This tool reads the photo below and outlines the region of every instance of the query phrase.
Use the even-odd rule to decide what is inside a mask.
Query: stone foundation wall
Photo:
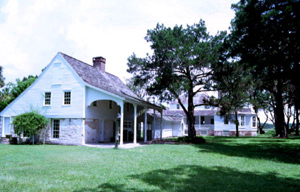
[[[213,134],[215,136],[235,136],[236,132],[237,131],[214,131]],[[257,132],[255,131],[239,131],[239,135],[242,136],[257,136]]]
[[[99,125],[100,121],[97,119],[86,119],[85,124],[85,142],[88,143],[98,143],[99,141]]]
[[[72,145],[82,145],[82,125],[83,119],[74,119],[68,118],[66,119],[59,119],[60,121],[60,127],[59,138],[52,138],[52,123],[53,123],[52,119],[50,124],[45,131],[45,137],[44,135],[45,141],[45,143],[52,144]],[[40,137],[40,141],[43,140],[43,132],[41,132]]]
[[[202,135],[209,136],[213,136],[214,135],[214,131],[209,129],[207,130],[198,130],[200,129],[196,130],[196,135]]]

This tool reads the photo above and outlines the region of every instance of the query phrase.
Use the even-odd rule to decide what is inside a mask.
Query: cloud
[[[158,22],[171,27],[176,24],[183,25],[197,23],[201,18],[205,20],[207,27],[211,34],[215,34],[219,30],[227,30],[234,13],[230,8],[231,4],[237,2],[237,0],[228,1],[218,0],[213,1],[199,0],[156,0],[152,1],[142,0],[63,0],[53,0],[49,1],[31,0],[24,1],[10,0],[0,2],[0,65],[3,66],[3,74],[6,79],[6,83],[25,76],[40,74],[42,69],[49,63],[56,53],[60,51],[91,64],[92,57],[97,56],[104,56],[107,60],[107,65],[106,70],[122,78],[130,76],[126,73],[127,64],[126,66],[127,58],[134,52],[140,56],[145,56],[146,52],[150,52],[149,44],[144,40],[147,29],[151,29],[155,27]]]

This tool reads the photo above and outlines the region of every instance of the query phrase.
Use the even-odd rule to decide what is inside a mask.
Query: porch
[[[119,136],[118,138],[120,146],[131,143],[133,147],[134,146],[138,145],[138,142],[143,142],[145,143],[150,140],[160,138],[160,134],[155,134],[161,130],[161,124],[157,118],[148,114],[149,109],[158,111],[162,109],[155,105],[149,105],[149,103],[139,103],[135,101],[128,100],[124,101],[112,100],[106,100],[92,100],[86,108],[86,117],[84,121],[84,126],[83,145],[101,146],[105,147],[110,146],[105,143],[111,143],[115,141],[116,137],[116,129]]]

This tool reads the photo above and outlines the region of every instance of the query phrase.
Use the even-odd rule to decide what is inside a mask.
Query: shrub
[[[33,145],[34,143],[34,135],[40,130],[44,128],[48,123],[49,122],[47,118],[36,112],[26,112],[28,113],[24,113],[15,117],[12,123],[14,127],[14,132],[19,136],[25,133],[33,137]]]
[[[183,142],[187,143],[200,144],[206,143],[205,139],[202,137],[196,137],[192,138],[185,136],[187,137],[180,137],[178,138],[178,142]]]

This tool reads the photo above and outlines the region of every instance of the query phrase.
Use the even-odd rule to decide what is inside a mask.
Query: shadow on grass
[[[208,143],[203,145],[193,145],[202,150],[199,152],[215,153],[224,154],[224,155],[249,158],[271,160],[271,161],[288,163],[293,164],[300,164],[300,142],[295,143],[291,143],[284,139],[262,138],[243,138],[221,137],[219,138],[216,137],[212,138],[208,138]]]
[[[156,191],[184,192],[189,191],[223,191],[227,192],[238,191],[249,191],[253,192],[258,191],[262,191],[266,192],[270,191],[274,192],[279,191],[283,191],[287,192],[292,191],[299,191],[300,187],[300,179],[284,178],[277,177],[275,173],[262,174],[249,172],[241,172],[235,169],[223,167],[212,167],[208,168],[200,166],[190,165],[180,166],[176,168],[164,170],[157,170],[136,175],[131,175],[124,178],[123,183],[117,182],[113,184],[106,183],[94,188],[85,188],[75,191],[79,192],[88,191],[86,192],[104,191],[117,191],[121,192],[130,191],[145,191],[149,192]],[[132,184],[138,182],[135,180],[139,180],[140,185],[133,188]]]

